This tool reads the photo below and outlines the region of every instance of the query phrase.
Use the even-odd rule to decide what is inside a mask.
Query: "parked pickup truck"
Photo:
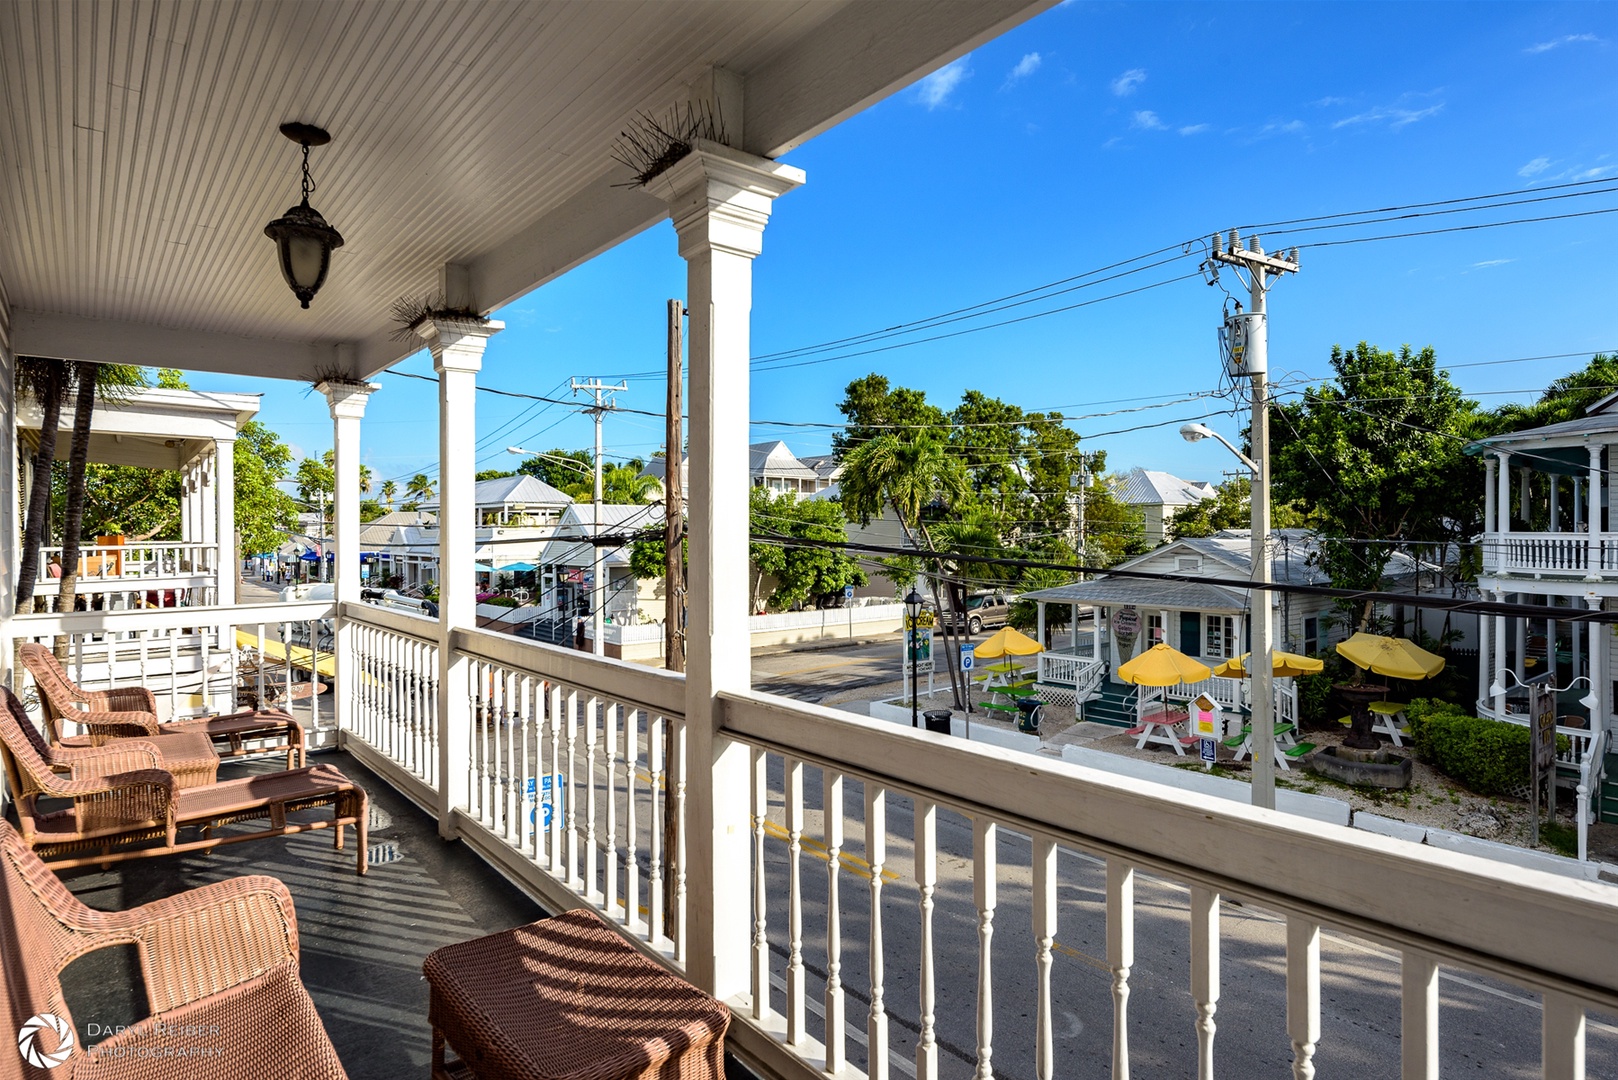
[[[964,618],[960,612],[951,612],[954,626],[964,628],[973,636],[987,627],[997,627],[1005,625],[1009,612],[1009,598],[1004,592],[992,591],[973,594],[967,597]]]

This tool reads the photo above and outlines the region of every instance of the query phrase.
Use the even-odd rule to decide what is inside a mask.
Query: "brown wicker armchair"
[[[262,774],[182,790],[171,773],[154,767],[155,753],[147,745],[120,757],[77,763],[70,778],[57,774],[16,722],[0,722],[0,759],[15,802],[22,840],[42,857],[63,868],[99,864],[209,848],[248,840],[329,828],[335,830],[334,847],[344,848],[344,826],[355,825],[357,836],[357,874],[366,873],[367,799],[365,791],[330,765]],[[27,716],[12,691],[0,686],[0,699],[13,720]],[[330,818],[290,820],[291,813],[331,806]],[[262,820],[256,831],[219,833],[224,824]],[[129,770],[116,773],[92,772],[92,768],[117,766]],[[47,809],[41,800],[65,800],[66,806]],[[124,753],[119,742],[100,749]]]
[[[298,936],[292,898],[280,882],[268,877],[243,877],[202,887],[122,912],[100,912],[84,906],[28,848],[9,825],[0,820],[0,1024],[19,1035],[18,1053],[0,1052],[0,1080],[31,1080],[64,1055],[49,1076],[77,1080],[168,1080],[181,1075],[198,1080],[251,1080],[292,1077],[308,1080],[340,1080],[346,1075],[298,972]],[[118,945],[135,945],[150,1016],[86,1049],[64,995],[59,975],[71,961],[91,951]]]
[[[18,658],[29,671],[39,689],[52,741],[68,745],[99,745],[113,739],[173,733],[202,734],[211,740],[220,756],[235,757],[258,752],[287,752],[287,768],[307,763],[303,726],[290,714],[276,710],[251,711],[158,724],[154,694],[144,687],[126,687],[94,692],[84,690],[71,680],[51,650],[35,642],[18,646]],[[87,736],[66,737],[64,722],[80,723],[90,732]],[[280,743],[252,748],[246,743],[267,741]]]
[[[215,783],[219,759],[205,735],[184,733],[164,734],[138,739],[120,739],[101,746],[49,745],[15,697],[11,695],[5,708],[0,708],[0,743],[21,745],[27,742],[53,772],[65,774],[72,779],[115,774],[139,769],[156,768],[171,773],[180,789]],[[29,776],[23,775],[19,782],[27,786]]]

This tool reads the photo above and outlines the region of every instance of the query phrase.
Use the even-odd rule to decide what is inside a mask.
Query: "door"
[[[1180,643],[1179,650],[1187,656],[1200,657],[1202,653],[1202,625],[1200,613],[1183,610],[1180,614]]]

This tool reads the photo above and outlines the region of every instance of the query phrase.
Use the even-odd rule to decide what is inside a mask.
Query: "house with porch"
[[[1613,468],[1618,465],[1618,396],[1617,392],[1594,403],[1577,419],[1482,439],[1464,448],[1482,459],[1486,473],[1478,587],[1484,597],[1542,608],[1544,617],[1483,617],[1479,625],[1478,714],[1514,723],[1528,724],[1528,682],[1540,680],[1557,689],[1558,733],[1567,740],[1557,762],[1565,784],[1573,789],[1580,825],[1582,854],[1585,828],[1596,820],[1618,821],[1618,761],[1612,753],[1618,646],[1611,625],[1570,622],[1573,613],[1618,611],[1618,520],[1613,517]]]
[[[1211,666],[1249,651],[1249,593],[1241,586],[1252,579],[1251,534],[1245,530],[1225,530],[1209,538],[1181,538],[1091,579],[1023,594],[1037,604],[1037,636],[1049,647],[1038,659],[1040,693],[1048,700],[1077,704],[1085,719],[1131,726],[1136,689],[1116,678],[1118,666],[1160,641]],[[1306,654],[1319,653],[1348,635],[1329,598],[1270,592],[1275,649]],[[1271,534],[1271,580],[1281,584],[1328,585],[1330,581],[1318,565],[1317,544],[1308,530],[1277,530]],[[1230,710],[1246,710],[1246,680],[1215,678],[1167,689],[1170,699],[1188,701],[1204,693]],[[1277,717],[1296,717],[1295,691],[1289,679],[1277,679]],[[1205,580],[1183,581],[1129,577],[1127,571],[1194,577]],[[1046,630],[1059,622],[1067,630],[1060,642]]]
[[[1618,1011],[1618,898],[1610,888],[886,723],[751,688],[747,599],[752,266],[807,175],[790,163],[800,145],[1055,5],[1024,0],[385,4],[354,0],[213,7],[156,0],[147,4],[0,4],[0,163],[0,639],[0,679],[26,691],[13,646],[67,638],[70,674],[91,689],[142,681],[168,710],[180,661],[207,677],[202,694],[226,709],[249,678],[238,641],[267,642],[286,624],[332,625],[320,683],[297,707],[312,749],[420,827],[368,851],[365,878],[310,872],[354,857],[307,840],[278,864],[244,844],[219,857],[168,856],[155,883],[108,870],[68,882],[110,904],[237,872],[271,869],[292,891],[305,980],[354,1080],[422,1074],[433,1055],[419,974],[427,950],[481,933],[479,893],[526,897],[520,918],[582,907],[728,1009],[727,1051],[765,1080],[1071,1074],[1109,1062],[1112,1075],[1241,1073],[1258,1060],[1309,1078],[1322,1062],[1436,1080],[1443,1051],[1493,1061],[1511,1028],[1514,1071],[1572,1080],[1607,1033],[1585,1017]],[[477,389],[497,310],[656,225],[687,268],[690,474],[685,672],[668,672],[478,629],[475,618]],[[182,368],[313,386],[330,413],[334,447],[335,599],[161,609],[14,614],[20,483],[14,368],[18,354]],[[383,371],[425,349],[438,382],[440,608],[435,619],[361,603],[360,449],[367,416],[392,419]],[[264,235],[299,190],[299,149],[276,130],[292,121],[323,127],[308,160],[321,185],[308,195],[346,242],[278,247]],[[614,140],[640,115],[716,118],[640,172],[613,163]],[[1136,948],[1169,925],[1188,981],[1173,993],[1140,993]],[[1241,1004],[1266,1023],[1218,1023],[1222,956],[1242,961]],[[1453,1023],[1459,971],[1489,979],[1485,1025]],[[199,951],[243,951],[208,919],[193,921]],[[393,314],[400,296],[436,298],[401,338]],[[59,1003],[8,997],[14,1024]],[[534,356],[535,386],[564,377],[562,361]],[[1094,941],[1081,966],[1056,941]],[[902,183],[925,183],[930,163],[912,162]],[[870,238],[849,226],[851,263]]]
[[[97,399],[92,415],[88,462],[180,473],[181,497],[176,539],[166,540],[121,535],[86,538],[81,542],[77,595],[81,605],[98,610],[123,610],[142,607],[234,603],[240,562],[235,524],[234,447],[240,429],[259,412],[259,394],[198,392],[156,387],[138,390],[116,403]],[[42,415],[37,403],[27,398],[16,405],[16,442],[24,450],[20,476],[25,506],[33,481],[33,456],[39,444]],[[53,559],[60,567],[61,545],[42,545],[34,596],[52,606],[60,584],[51,567]],[[62,409],[55,448],[59,471],[70,453],[73,409]]]
[[[665,601],[662,578],[636,579],[630,567],[631,544],[623,541],[601,547],[599,557],[604,580],[599,588],[594,576],[598,548],[591,540],[597,535],[620,537],[662,526],[664,508],[658,504],[602,504],[598,526],[594,504],[578,502],[567,507],[554,534],[537,556],[539,589],[537,601],[545,618],[566,619],[590,614],[593,604],[604,604],[606,622],[632,625],[641,621],[658,621],[664,617]]]

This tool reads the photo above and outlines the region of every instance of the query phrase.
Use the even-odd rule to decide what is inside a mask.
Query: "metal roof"
[[[1165,472],[1135,468],[1128,475],[1118,497],[1121,502],[1132,505],[1186,506],[1214,497],[1216,492],[1212,485],[1199,481],[1188,481]]]

